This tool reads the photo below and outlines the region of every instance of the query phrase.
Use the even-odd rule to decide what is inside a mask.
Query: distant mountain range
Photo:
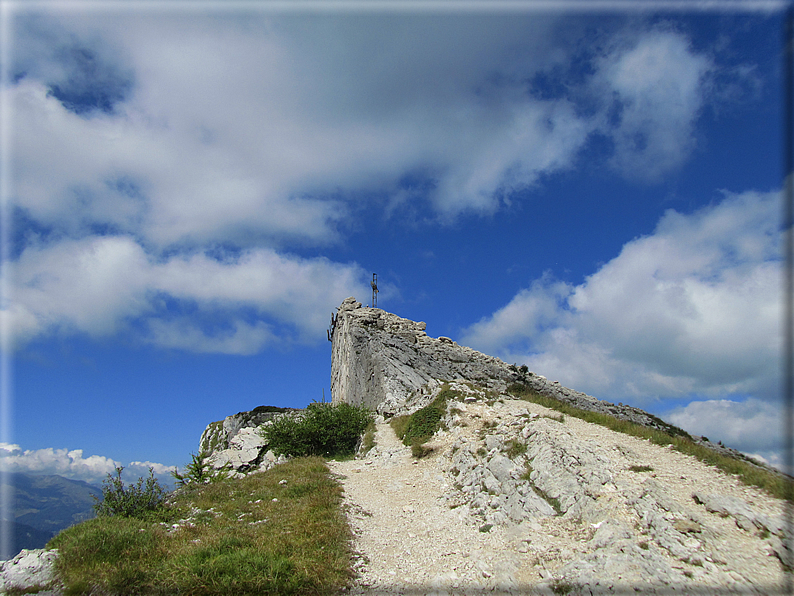
[[[102,489],[82,481],[68,479],[57,475],[37,475],[22,473],[9,473],[0,477],[0,483],[7,484],[10,495],[13,519],[2,520],[2,535],[10,537],[10,546],[8,552],[0,552],[0,560],[10,559],[23,548],[42,548],[50,538],[65,528],[90,518],[94,516],[93,506],[94,502],[93,496],[101,497]],[[0,490],[6,490],[6,486],[0,486]]]

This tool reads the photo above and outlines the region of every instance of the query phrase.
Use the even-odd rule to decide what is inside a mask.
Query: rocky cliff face
[[[565,387],[558,382],[461,345],[446,337],[427,336],[425,323],[412,321],[376,308],[364,307],[351,296],[343,301],[333,319],[330,337],[332,341],[331,391],[333,402],[365,406],[386,417],[411,413],[429,404],[445,381],[470,383],[494,397],[505,395],[510,384],[519,383],[539,393],[580,409],[598,412],[664,431],[674,435],[687,433],[646,412],[624,404],[614,404]],[[199,452],[208,457],[208,463],[215,469],[227,468],[235,476],[271,467],[278,459],[269,449],[258,429],[275,417],[286,413],[297,414],[299,410],[269,406],[261,406],[251,411],[238,413],[209,424],[201,437]],[[695,441],[726,455],[747,459],[737,451],[693,437]]]
[[[426,405],[431,390],[440,385],[440,380],[469,380],[490,388],[503,389],[507,383],[517,380],[517,376],[503,361],[462,346],[445,337],[433,338],[425,333],[426,323],[408,320],[376,308],[365,308],[352,297],[343,301],[334,320],[332,339],[331,393],[334,403],[344,402],[355,405],[364,405],[386,416],[418,409]]]
[[[647,412],[627,405],[610,403],[563,386],[557,381],[550,381],[544,376],[509,365],[498,358],[483,354],[444,337],[434,338],[426,334],[426,323],[412,321],[378,309],[364,307],[351,296],[342,302],[332,324],[332,365],[331,392],[334,403],[344,402],[356,405],[364,405],[386,416],[410,413],[428,404],[432,393],[444,381],[469,381],[500,395],[510,383],[521,382],[540,394],[556,399],[581,409],[599,412],[675,434],[683,432]]]

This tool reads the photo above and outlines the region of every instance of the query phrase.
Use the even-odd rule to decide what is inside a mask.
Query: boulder
[[[37,593],[41,596],[54,596],[60,593],[59,588],[55,585],[54,564],[58,554],[57,550],[47,550],[43,549],[29,550],[24,549],[11,560],[0,563],[0,592],[5,593],[13,590],[22,593],[33,593],[37,588],[41,589]]]
[[[216,451],[224,450],[231,448],[231,442],[240,431],[245,428],[256,428],[271,420],[276,416],[296,410],[292,408],[285,408],[274,406],[259,406],[250,411],[239,412],[233,415],[228,416],[223,420],[210,423],[202,433],[199,444],[199,453],[205,456],[210,456]]]
[[[264,471],[287,460],[284,456],[277,456],[268,448],[268,444],[261,432],[261,427],[267,425],[277,416],[298,414],[303,410],[270,406],[261,406],[251,411],[238,413],[208,425],[200,439],[199,451],[206,459],[206,463],[215,470],[223,470],[232,477],[238,478],[255,471]]]

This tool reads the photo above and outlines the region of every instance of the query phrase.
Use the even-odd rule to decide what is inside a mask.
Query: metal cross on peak
[[[372,290],[372,307],[377,309],[377,295],[379,291],[377,285],[377,274],[373,272],[373,276],[371,284]]]

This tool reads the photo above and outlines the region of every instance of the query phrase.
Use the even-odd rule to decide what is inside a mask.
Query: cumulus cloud
[[[165,488],[170,488],[173,484],[171,473],[176,467],[154,462],[133,461],[126,465],[105,456],[95,455],[84,457],[81,449],[70,450],[65,448],[48,448],[33,450],[24,450],[17,444],[0,442],[0,469],[6,472],[16,472],[46,475],[57,475],[94,484],[100,484],[107,479],[108,474],[114,475],[117,467],[123,467],[122,479],[125,483],[137,481],[138,478],[148,476],[150,467],[155,476]]]
[[[535,371],[600,397],[650,403],[655,398],[697,394],[714,396],[751,395],[768,399],[778,394],[781,309],[781,264],[779,252],[778,193],[747,192],[740,194],[725,193],[723,201],[688,215],[669,210],[662,218],[653,234],[628,242],[617,256],[576,286],[545,277],[518,293],[508,305],[466,329],[461,341],[484,350],[501,354],[507,360],[525,362]]]
[[[176,470],[176,466],[169,466],[159,463],[147,461],[142,462],[136,461],[130,462],[124,471],[129,471],[139,476],[145,474],[151,468],[155,476],[165,476],[169,475]]]
[[[614,141],[615,148],[610,165],[629,178],[656,179],[681,165],[695,147],[694,125],[706,98],[707,76],[714,68],[711,58],[693,51],[684,35],[656,28],[650,32],[632,36],[631,40],[618,39],[613,50],[601,58],[593,86],[613,101],[608,114],[610,121],[604,128]]]
[[[337,239],[336,224],[346,216],[347,200],[368,193],[400,195],[402,178],[421,171],[429,180],[427,197],[442,217],[468,210],[489,212],[544,174],[570,168],[591,133],[606,130],[615,140],[614,165],[622,172],[652,177],[676,167],[692,148],[692,127],[704,100],[701,79],[712,65],[675,32],[654,30],[628,38],[619,31],[605,54],[592,57],[594,74],[582,84],[595,95],[615,98],[588,117],[568,97],[540,98],[526,91],[527,80],[569,58],[570,34],[561,37],[557,19],[547,16],[429,18],[332,16],[323,19],[254,17],[247,19],[161,14],[126,18],[18,19],[19,82],[3,90],[3,101],[14,108],[13,145],[17,204],[38,220],[74,231],[99,223],[138,234],[156,246],[222,241],[254,244],[295,241],[323,243]],[[66,79],[80,82],[76,97],[110,86],[122,91],[102,100],[113,108],[80,114],[58,92]],[[98,80],[90,80],[81,61],[61,59],[63,55],[91,56]],[[604,124],[608,112],[618,109],[618,123]],[[55,57],[42,38],[63,50]]]
[[[120,464],[114,460],[103,456],[94,455],[84,458],[82,449],[73,450],[48,448],[35,450],[22,450],[18,444],[0,443],[0,465],[5,471],[41,474],[53,474],[94,483],[102,480]]]
[[[602,53],[584,57],[587,64],[568,94],[548,97],[528,90],[527,81],[558,67],[573,68],[572,48],[583,23],[549,15],[469,16],[355,15],[297,16],[147,13],[33,15],[20,11],[16,16],[13,82],[0,89],[2,103],[12,109],[13,207],[19,223],[9,286],[14,300],[5,300],[1,314],[20,342],[49,333],[82,333],[99,336],[135,329],[138,336],[157,345],[206,352],[253,353],[279,339],[321,336],[327,314],[344,296],[367,294],[359,266],[296,256],[289,252],[341,241],[361,201],[381,201],[392,218],[407,203],[429,205],[438,219],[448,221],[463,212],[491,213],[548,174],[571,168],[593,134],[608,134],[615,142],[611,163],[617,171],[652,179],[679,166],[693,147],[693,127],[706,97],[702,80],[714,65],[679,33],[662,29],[606,29]],[[534,300],[538,318],[570,289],[540,284],[518,298],[512,310],[523,311]],[[231,260],[208,256],[216,246],[232,246],[239,253]],[[610,97],[590,111],[577,103],[586,96]],[[405,178],[418,178],[422,193],[405,188]],[[586,296],[578,290],[571,303],[581,310]]]
[[[337,264],[323,258],[305,259],[278,254],[273,249],[249,249],[231,257],[218,259],[205,254],[177,255],[161,260],[151,257],[135,239],[127,236],[93,236],[80,239],[38,244],[25,249],[10,272],[14,289],[13,301],[4,313],[18,343],[49,333],[82,333],[95,337],[131,330],[141,339],[158,345],[195,351],[251,354],[276,338],[303,341],[321,337],[330,311],[349,295],[366,295],[365,275],[358,266]]]
[[[785,431],[783,423],[782,404],[751,398],[744,401],[737,401],[725,399],[694,401],[683,407],[678,408],[668,413],[665,418],[674,424],[693,434],[707,437],[712,442],[720,441],[749,455],[759,457],[766,462],[779,467],[784,463],[780,455],[783,445]]]

